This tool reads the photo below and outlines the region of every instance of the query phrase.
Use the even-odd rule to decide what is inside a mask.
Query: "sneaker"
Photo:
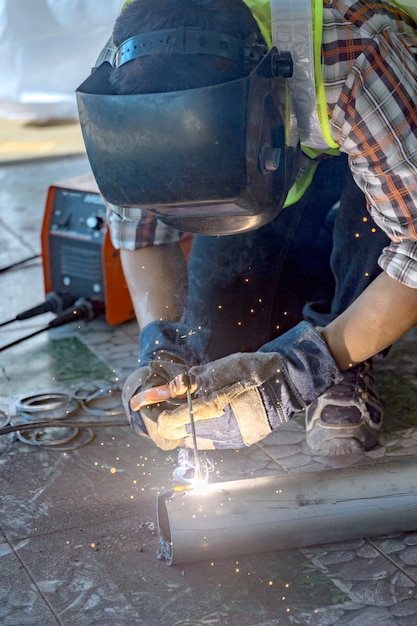
[[[323,455],[339,455],[357,453],[362,450],[368,450],[378,445],[378,434],[382,425],[382,411],[380,403],[375,387],[375,380],[373,375],[371,362],[367,361],[358,365],[347,371],[343,380],[323,394],[306,409],[306,426],[307,442],[311,449]]]

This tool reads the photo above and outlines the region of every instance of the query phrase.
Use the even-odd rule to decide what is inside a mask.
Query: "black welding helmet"
[[[112,65],[106,61],[97,67],[77,90],[79,116],[85,144],[92,170],[103,197],[112,205],[149,210],[165,223],[179,230],[211,235],[233,234],[257,228],[272,220],[281,209],[298,170],[299,140],[297,125],[291,102],[287,79],[292,73],[291,56],[274,48],[264,54],[246,77],[206,87],[171,92],[124,95],[115,94],[109,81]]]

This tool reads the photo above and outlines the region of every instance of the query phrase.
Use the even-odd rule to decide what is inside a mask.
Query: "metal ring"
[[[108,386],[99,390],[95,393],[90,394],[87,398],[80,399],[80,403],[83,411],[90,415],[101,416],[106,416],[106,417],[124,414],[124,410],[121,401],[121,392],[120,388],[115,386],[113,387]],[[110,403],[110,407],[105,406]]]
[[[27,421],[32,421],[35,419],[65,419],[72,415],[75,411],[79,409],[79,402],[66,393],[53,392],[36,395],[24,398],[17,402],[15,406],[18,415]]]
[[[16,403],[16,411],[32,412],[47,411],[57,409],[69,403],[71,398],[68,393],[52,392],[50,393],[45,393],[27,397],[22,399]]]
[[[88,444],[95,439],[95,435],[91,428],[80,428],[75,436],[67,443],[60,443],[55,445],[51,445],[46,443],[41,442],[37,443],[30,441],[23,436],[19,437],[23,433],[17,432],[18,438],[24,443],[31,445],[37,445],[42,448],[51,450],[60,451],[70,451],[75,450]]]
[[[79,429],[75,427],[71,428],[50,428],[34,429],[30,431],[16,431],[19,440],[30,445],[55,448],[61,445],[66,444],[76,438],[79,432]],[[67,435],[55,440],[47,441],[41,441],[38,437],[46,432],[50,433],[59,431],[64,430],[68,432]]]

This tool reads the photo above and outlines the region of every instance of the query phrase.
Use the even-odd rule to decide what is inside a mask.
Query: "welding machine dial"
[[[86,220],[86,226],[92,230],[99,230],[103,227],[104,223],[104,221],[102,217],[98,215],[90,215]]]

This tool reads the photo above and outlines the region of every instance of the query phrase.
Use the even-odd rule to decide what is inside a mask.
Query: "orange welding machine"
[[[121,265],[119,251],[114,248],[111,242],[106,219],[106,209],[92,174],[86,175],[70,179],[49,187],[42,229],[42,253],[45,293],[67,294],[76,298],[84,298],[103,307],[107,324],[116,325],[134,318],[133,307]]]

